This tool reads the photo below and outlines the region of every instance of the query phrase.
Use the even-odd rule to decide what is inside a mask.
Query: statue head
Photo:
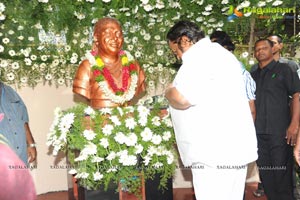
[[[123,36],[121,25],[119,21],[113,18],[106,17],[99,20],[98,21],[95,25],[94,30],[94,43],[95,47],[97,50],[98,54],[109,55],[114,55],[118,54],[122,47],[124,39]]]

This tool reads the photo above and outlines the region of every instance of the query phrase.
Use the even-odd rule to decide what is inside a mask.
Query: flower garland
[[[126,102],[131,100],[134,96],[137,85],[138,80],[137,69],[134,63],[133,64],[133,59],[129,59],[126,54],[122,49],[119,53],[120,58],[121,56],[122,68],[122,86],[119,88],[116,84],[110,72],[104,64],[103,60],[94,52],[87,52],[86,56],[92,66],[93,75],[95,76],[95,80],[97,81],[99,86],[106,96],[114,102],[119,104],[123,104]],[[131,79],[131,83],[129,85],[129,78]]]

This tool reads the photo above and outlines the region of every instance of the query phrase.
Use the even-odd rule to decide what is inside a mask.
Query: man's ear
[[[188,47],[192,45],[194,43],[186,36],[182,36],[181,41],[182,48],[183,47]]]
[[[279,45],[279,49],[282,50],[283,46],[283,43],[282,42],[277,45]]]

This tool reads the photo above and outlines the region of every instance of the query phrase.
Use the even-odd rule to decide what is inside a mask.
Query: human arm
[[[286,136],[287,142],[289,145],[293,146],[296,144],[298,131],[299,129],[299,118],[300,114],[299,109],[300,109],[299,98],[299,92],[295,93],[294,93],[292,97],[291,108],[292,106],[292,111],[291,122],[287,130]]]
[[[249,100],[249,104],[252,117],[254,122],[255,122],[256,117],[256,113],[255,100]]]
[[[298,136],[297,134],[296,144],[294,148],[294,151],[293,151],[296,163],[300,166],[300,132],[299,134],[300,130],[298,130]]]
[[[37,153],[34,140],[28,123],[26,122],[24,125],[25,130],[26,134],[27,151],[29,162],[30,163],[36,160],[37,154]]]
[[[185,99],[185,97],[172,85],[170,85],[165,91],[165,96],[169,102],[169,103],[173,108],[181,110],[184,110],[190,107],[191,105],[187,99]]]

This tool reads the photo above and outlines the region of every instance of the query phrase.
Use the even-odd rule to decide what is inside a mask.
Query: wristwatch
[[[35,148],[36,147],[36,143],[32,143],[27,145],[29,146],[27,147],[34,147]]]

